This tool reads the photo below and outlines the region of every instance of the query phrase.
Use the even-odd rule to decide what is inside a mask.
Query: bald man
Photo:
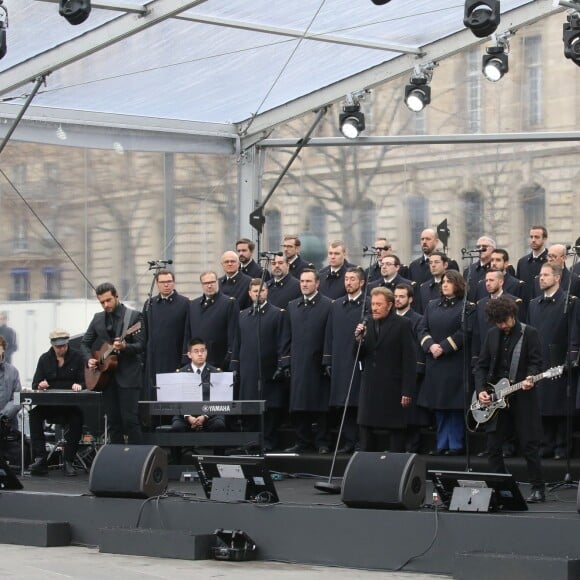
[[[429,258],[432,253],[436,251],[440,243],[438,236],[435,230],[431,228],[427,228],[422,231],[420,241],[423,255],[410,263],[408,269],[407,275],[401,274],[413,281],[419,286],[426,281],[431,279],[431,274],[429,266]],[[459,270],[457,262],[451,259],[448,264],[448,269]]]
[[[220,262],[225,275],[219,278],[219,290],[223,295],[235,298],[238,302],[240,310],[248,307],[252,304],[249,295],[249,289],[251,277],[245,274],[239,270],[240,264],[239,257],[237,253],[233,251],[226,251],[222,256]]]
[[[559,286],[565,294],[570,286],[570,294],[580,298],[580,276],[572,272],[567,268],[566,263],[567,253],[566,246],[562,244],[555,244],[548,247],[547,259],[547,263],[552,263],[562,267],[562,271]],[[539,275],[534,278],[534,287],[533,292],[534,298],[543,294],[540,286],[540,277]]]

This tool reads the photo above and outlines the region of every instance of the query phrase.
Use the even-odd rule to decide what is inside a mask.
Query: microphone
[[[368,318],[366,317],[361,321],[360,325],[361,323],[364,327],[366,329],[368,322]],[[362,336],[363,332],[364,331],[355,331],[355,338],[359,338]]]
[[[163,265],[168,265],[173,264],[173,260],[169,259],[170,260],[158,260],[148,261],[148,266],[153,267]]]
[[[471,253],[478,253],[485,252],[488,248],[488,246],[481,246],[474,248],[470,249],[462,248],[461,250],[462,254]]]
[[[274,252],[270,251],[263,251],[265,252],[261,252],[260,256],[263,257],[267,257],[271,256],[274,257],[279,256],[283,256],[283,252],[281,251]]]

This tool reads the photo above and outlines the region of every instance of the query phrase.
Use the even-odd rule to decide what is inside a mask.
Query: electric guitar
[[[509,379],[503,378],[494,385],[488,385],[486,391],[490,394],[492,401],[488,404],[484,404],[479,401],[477,392],[474,392],[470,409],[471,415],[477,426],[487,423],[494,417],[498,410],[508,407],[509,403],[507,397],[513,393],[521,389],[525,381],[521,381],[512,385],[509,384]],[[544,372],[531,377],[531,381],[534,383],[546,378],[554,379],[562,375],[564,368],[563,364],[562,366],[552,367]]]
[[[93,352],[93,358],[98,361],[96,368],[85,368],[85,385],[88,390],[101,390],[109,384],[112,375],[118,364],[117,352],[112,345],[108,343],[104,343],[98,351]],[[124,332],[119,340],[123,340],[127,337],[140,331],[142,326],[141,321],[138,321]]]

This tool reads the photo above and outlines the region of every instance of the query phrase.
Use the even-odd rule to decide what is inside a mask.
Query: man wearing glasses
[[[199,276],[202,288],[202,296],[190,302],[188,328],[186,332],[186,341],[193,337],[199,337],[204,341],[208,351],[207,363],[217,368],[228,369],[234,341],[236,335],[240,308],[235,298],[224,295],[218,289],[218,275],[212,271],[206,271]]]
[[[183,348],[189,313],[189,299],[179,294],[175,289],[175,276],[173,272],[163,269],[156,272],[155,279],[159,293],[145,302],[143,309],[147,340],[146,359],[146,387],[148,391],[145,395],[148,400],[156,400],[156,374],[173,372],[182,366]]]

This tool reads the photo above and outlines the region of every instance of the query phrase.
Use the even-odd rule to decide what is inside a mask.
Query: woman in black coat
[[[430,454],[458,455],[464,451],[464,424],[463,351],[465,340],[462,324],[462,303],[466,288],[464,280],[458,272],[447,270],[442,279],[440,299],[431,300],[425,309],[424,316],[418,330],[420,345],[426,355],[425,377],[418,403],[435,411],[437,427],[437,449]],[[467,307],[467,319],[473,310],[471,303]]]

